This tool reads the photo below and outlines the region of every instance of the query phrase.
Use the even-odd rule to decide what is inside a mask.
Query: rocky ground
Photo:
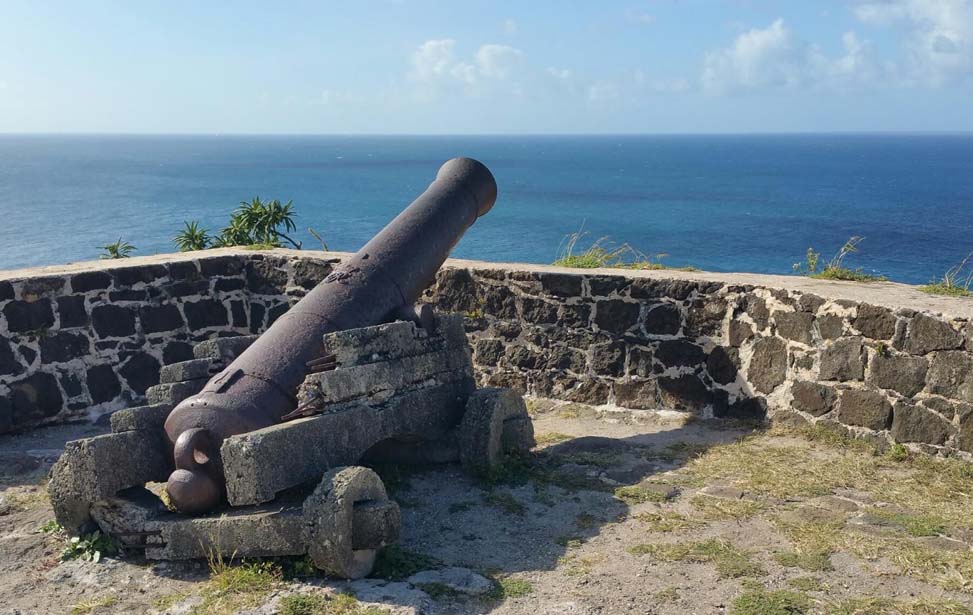
[[[471,480],[456,465],[404,472],[400,467],[379,469],[403,512],[402,544],[384,551],[373,578],[351,583],[315,578],[305,561],[159,563],[107,554],[97,562],[60,557],[70,542],[51,525],[52,513],[44,491],[46,472],[64,441],[97,432],[93,427],[57,427],[0,439],[0,614],[97,613],[260,613],[264,615],[418,613],[588,614],[601,613],[780,615],[808,613],[933,615],[973,614],[973,464],[913,455],[901,447],[881,452],[821,429],[753,430],[717,422],[684,422],[681,417],[603,413],[586,406],[532,402],[539,447],[529,459],[511,460],[489,480]],[[111,547],[96,541],[73,546],[81,556]]]

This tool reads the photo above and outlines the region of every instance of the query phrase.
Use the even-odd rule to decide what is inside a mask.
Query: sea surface
[[[777,136],[505,136],[501,137],[155,136],[0,136],[0,270],[99,258],[99,246],[121,238],[137,246],[137,255],[174,251],[172,239],[186,220],[195,220],[216,233],[241,200],[253,198],[294,200],[300,238],[308,249],[321,246],[305,229],[314,228],[333,250],[355,251],[426,187],[443,161],[454,156],[472,156],[490,166],[501,191],[495,209],[470,228],[453,255],[484,260],[549,263],[556,258],[567,234],[586,232],[579,245],[605,237],[616,244],[626,243],[673,266],[691,265],[705,270],[789,273],[810,246],[830,258],[851,235],[865,236],[858,253],[848,257],[846,265],[904,282],[926,283],[973,252],[973,135],[825,135]]]

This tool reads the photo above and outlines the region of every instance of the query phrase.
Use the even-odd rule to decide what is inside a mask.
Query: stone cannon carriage
[[[111,416],[111,434],[70,442],[51,472],[50,491],[57,521],[72,533],[94,524],[128,548],[141,549],[149,559],[185,559],[221,556],[251,557],[307,554],[316,566],[335,576],[358,579],[371,571],[378,548],[396,541],[400,530],[399,509],[374,471],[355,464],[460,462],[472,472],[483,472],[498,462],[503,451],[525,451],[533,445],[533,432],[522,397],[508,389],[476,389],[461,315],[434,315],[429,305],[414,305],[467,227],[493,207],[497,185],[484,165],[468,159],[454,159],[444,164],[431,186],[372,240],[304,297],[261,336],[215,339],[196,346],[196,359],[163,367],[159,384],[147,393],[151,405],[119,411]],[[160,495],[146,488],[150,483],[167,483]]]

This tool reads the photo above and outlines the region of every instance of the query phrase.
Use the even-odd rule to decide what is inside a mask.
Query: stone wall
[[[928,297],[905,285],[827,282],[795,277],[655,271],[565,270],[551,267],[450,261],[426,296],[443,310],[464,312],[479,382],[512,387],[535,396],[640,409],[670,408],[707,416],[758,419],[771,415],[795,421],[814,421],[882,441],[909,442],[930,450],[973,450],[973,300]],[[91,416],[141,401],[145,388],[156,382],[158,365],[188,358],[190,343],[209,337],[259,332],[329,272],[344,255],[315,252],[220,250],[133,260],[129,263],[93,263],[0,275],[0,431]]]

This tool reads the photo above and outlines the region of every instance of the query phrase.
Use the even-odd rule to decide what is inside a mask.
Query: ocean
[[[426,187],[443,161],[456,155],[482,160],[495,174],[501,191],[495,208],[468,231],[453,256],[494,261],[553,262],[565,237],[580,230],[586,234],[579,245],[605,237],[607,242],[626,243],[648,255],[665,254],[662,263],[711,270],[788,274],[811,246],[828,259],[853,234],[866,238],[845,264],[901,282],[926,283],[973,252],[973,136],[824,134],[768,136],[87,136],[0,136],[0,269],[97,259],[99,246],[121,238],[137,246],[136,256],[175,251],[172,238],[188,219],[217,232],[240,201],[256,197],[294,201],[300,238],[308,249],[321,248],[306,228],[314,228],[333,250],[355,251]]]

